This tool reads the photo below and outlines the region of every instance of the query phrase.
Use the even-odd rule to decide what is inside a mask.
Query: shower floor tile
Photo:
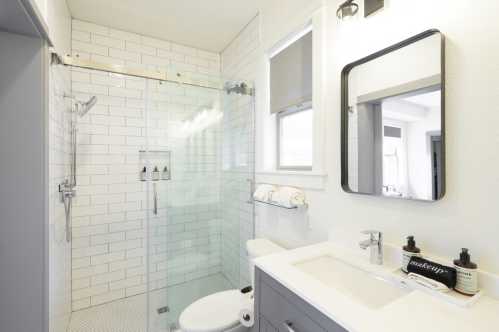
[[[146,332],[146,310],[147,298],[146,293],[136,296],[115,301],[109,303],[78,311],[72,313],[71,319],[68,332]]]
[[[122,299],[105,304],[78,311],[72,313],[70,324],[68,328],[68,332],[146,332],[147,302],[147,297],[145,293],[137,296]],[[194,301],[209,294],[231,288],[230,284],[224,276],[220,274],[194,280],[188,282],[152,292],[150,298],[150,332],[169,332],[169,326],[176,323],[180,314],[185,307]],[[158,314],[157,309],[168,304],[171,312],[164,314]]]

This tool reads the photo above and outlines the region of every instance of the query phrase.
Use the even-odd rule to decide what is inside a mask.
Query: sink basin
[[[295,267],[323,283],[327,286],[333,288],[356,301],[371,309],[378,309],[410,293],[410,289],[391,281],[387,278],[381,277],[338,259],[331,256],[321,256],[316,258],[299,262],[294,264]]]

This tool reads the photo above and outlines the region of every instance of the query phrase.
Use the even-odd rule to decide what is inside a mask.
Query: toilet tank
[[[246,241],[246,248],[248,253],[249,259],[249,271],[251,278],[251,282],[254,289],[254,276],[255,272],[254,270],[255,266],[254,261],[256,258],[276,253],[281,252],[287,250],[282,247],[267,239],[260,238],[258,239],[254,239]]]

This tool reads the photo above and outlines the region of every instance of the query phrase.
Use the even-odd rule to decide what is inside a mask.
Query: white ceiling
[[[66,0],[71,13],[74,18],[114,28],[158,38],[214,52],[221,52],[239,32],[257,13],[257,1],[239,0]]]

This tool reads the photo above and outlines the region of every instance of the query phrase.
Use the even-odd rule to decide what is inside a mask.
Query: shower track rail
[[[52,63],[61,64],[67,66],[103,71],[111,73],[126,75],[165,82],[169,82],[217,90],[224,90],[224,86],[219,82],[206,82],[191,77],[187,74],[178,72],[170,73],[164,70],[147,70],[123,66],[121,65],[96,62],[82,59],[66,55],[62,56],[54,52],[50,54]],[[253,85],[248,87],[252,89]]]

